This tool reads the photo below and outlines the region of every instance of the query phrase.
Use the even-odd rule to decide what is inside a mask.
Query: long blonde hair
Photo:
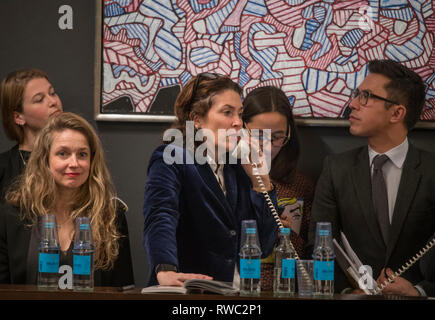
[[[33,226],[37,223],[39,216],[52,212],[56,206],[56,184],[49,168],[49,156],[54,134],[69,129],[82,133],[87,139],[91,152],[91,162],[89,176],[87,180],[77,191],[71,205],[70,217],[74,219],[81,216],[85,216],[90,218],[95,248],[95,268],[106,269],[111,268],[119,252],[118,240],[120,236],[115,225],[117,204],[114,199],[115,192],[110,174],[106,165],[103,148],[99,139],[91,125],[83,118],[73,113],[65,112],[50,119],[46,125],[39,134],[35,142],[34,148],[24,172],[12,186],[6,196],[6,201],[14,206],[19,207],[23,221],[29,221]]]

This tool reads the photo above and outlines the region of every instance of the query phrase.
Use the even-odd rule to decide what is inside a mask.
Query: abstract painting
[[[427,84],[427,97],[421,121],[431,123],[435,118],[435,51],[434,47],[435,27],[435,0],[371,0],[367,1],[301,0],[106,0],[101,3],[101,98],[98,114],[137,116],[146,121],[167,121],[173,114],[173,104],[178,93],[191,77],[202,72],[213,72],[229,76],[243,88],[244,94],[259,86],[271,85],[279,87],[286,93],[296,118],[314,123],[318,120],[330,120],[345,119],[351,89],[355,89],[367,74],[368,61],[375,59],[390,59],[398,61],[418,73]]]

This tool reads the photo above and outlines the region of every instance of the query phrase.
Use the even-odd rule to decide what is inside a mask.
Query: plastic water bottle
[[[295,291],[295,253],[290,243],[290,228],[280,228],[280,236],[279,243],[275,250],[274,278],[273,287],[274,295],[293,295]]]
[[[257,235],[256,220],[247,220],[248,224],[244,228],[242,224],[242,235],[245,239],[242,243],[240,251],[240,295],[245,296],[256,296],[260,295],[261,289],[261,285],[260,281],[261,277],[261,250],[258,242]],[[246,221],[242,221],[243,224]]]
[[[73,290],[78,291],[93,291],[94,285],[94,264],[93,253],[95,251],[92,238],[92,232],[89,221],[89,218],[85,217],[77,217],[75,224],[75,229],[73,253]]]
[[[39,289],[54,290],[58,288],[59,272],[59,257],[60,249],[57,230],[56,216],[53,214],[48,214],[41,217],[40,232],[40,242],[38,248],[38,273],[37,284]]]
[[[314,261],[314,296],[332,297],[334,290],[334,262],[335,256],[332,242],[331,225],[329,222],[318,222],[316,226],[316,237],[314,249],[312,257]]]

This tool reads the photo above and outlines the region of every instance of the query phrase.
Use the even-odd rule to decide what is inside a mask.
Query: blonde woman
[[[10,149],[0,154],[0,195],[2,200],[7,188],[13,179],[22,172],[28,161],[37,134],[46,123],[49,118],[62,112],[62,103],[53,86],[50,82],[47,75],[44,71],[37,69],[31,68],[12,72],[5,77],[2,82],[0,88],[0,104],[2,115],[2,122],[5,135],[11,140],[16,141],[16,145]]]
[[[95,248],[95,286],[120,286],[134,283],[133,276],[127,224],[124,212],[125,208],[115,199],[115,193],[105,161],[101,143],[94,130],[88,122],[79,116],[71,113],[63,113],[50,119],[37,138],[25,171],[6,194],[6,204],[1,208],[0,221],[0,283],[18,283],[35,284],[37,276],[37,248],[39,241],[38,221],[42,215],[52,213],[56,215],[58,226],[58,233],[61,250],[60,265],[72,265],[72,253],[75,218],[85,216],[90,218]]]

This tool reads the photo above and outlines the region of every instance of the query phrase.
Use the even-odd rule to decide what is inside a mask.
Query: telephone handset
[[[261,177],[259,173],[258,164],[254,162],[251,162],[249,155],[250,155],[250,146],[246,139],[249,135],[246,129],[241,129],[241,138],[236,147],[232,153],[232,157],[245,160],[245,163],[251,163],[253,170],[253,174],[257,180],[260,187],[261,192],[264,196],[268,206],[279,228],[280,229],[284,228],[274,205],[269,195]],[[290,244],[295,254],[295,260],[300,260],[296,250],[290,240]],[[309,280],[309,276],[301,264],[303,272],[308,278]]]
[[[246,129],[241,129],[240,131],[240,135],[241,139],[239,141],[237,145],[234,149],[232,153],[232,157],[239,159],[243,159],[247,163],[251,163],[249,155],[250,155],[250,146],[248,142],[246,140],[249,136],[249,135]]]
[[[396,278],[400,276],[402,274],[412,266],[421,258],[434,246],[435,246],[435,238],[434,238],[424,247],[413,257],[406,262],[403,266],[399,268],[397,272],[394,272],[394,274],[386,279],[380,286],[375,289],[375,294],[380,294],[384,288]]]
[[[280,230],[284,227],[273,203],[269,195],[261,177],[259,173],[258,164],[254,162],[251,162],[250,156],[250,146],[246,139],[249,135],[245,129],[241,129],[241,138],[236,147],[232,153],[232,157],[240,159],[245,160],[245,163],[249,163],[252,165],[253,173],[260,187],[261,192],[265,198],[266,202]],[[299,263],[298,264],[304,278],[307,283],[312,283],[312,279],[306,270],[303,264]],[[294,252],[296,262],[298,262],[301,260],[291,240],[289,242]]]
[[[252,165],[253,173],[260,187],[261,191],[265,198],[268,206],[277,224],[280,229],[284,227],[280,220],[279,216],[272,201],[271,200],[266,188],[260,175],[258,171],[258,166],[255,162],[251,162],[250,155],[250,150],[251,148],[248,142],[243,138],[249,137],[248,133],[245,129],[241,129],[241,138],[234,150],[233,149],[232,156],[235,158],[241,159],[246,161],[243,163],[249,163]]]

